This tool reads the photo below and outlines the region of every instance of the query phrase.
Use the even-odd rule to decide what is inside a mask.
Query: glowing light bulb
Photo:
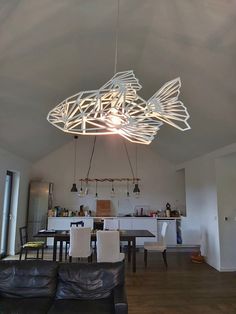
[[[111,115],[110,119],[112,123],[113,124],[119,126],[121,124],[121,120],[118,116],[112,115]]]

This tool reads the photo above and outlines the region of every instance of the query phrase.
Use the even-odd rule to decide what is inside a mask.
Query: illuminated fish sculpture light
[[[107,83],[97,90],[80,92],[66,99],[48,113],[47,120],[56,127],[67,133],[89,135],[119,134],[131,142],[145,144],[150,144],[153,139],[164,122],[169,124],[183,131],[191,129],[187,122],[189,115],[186,108],[181,101],[178,100],[181,84],[180,78],[175,79],[167,83],[147,101],[140,97],[137,93],[142,87],[132,71],[117,72]]]

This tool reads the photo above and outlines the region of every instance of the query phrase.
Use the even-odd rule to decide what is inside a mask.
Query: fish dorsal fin
[[[121,99],[124,104],[127,102],[131,102],[135,100],[137,96],[137,91],[141,89],[142,86],[140,85],[138,80],[135,76],[132,70],[129,71],[119,72],[114,75],[106,84],[101,87],[98,91],[101,96],[104,95],[112,93],[115,95],[117,92],[117,97]]]
[[[170,81],[163,85],[147,102],[148,109],[150,115],[182,131],[187,130],[191,128],[187,121],[190,117],[188,113],[187,109],[182,102],[178,100],[180,92],[181,82],[180,77]]]
[[[139,91],[142,87],[139,82],[139,81],[135,76],[132,70],[129,71],[119,72],[114,75],[111,80],[112,81],[114,85],[122,86],[129,86],[129,88],[131,88],[137,91]]]
[[[116,88],[123,90],[128,89],[132,89],[136,91],[140,90],[142,87],[139,83],[138,79],[135,76],[132,70],[128,70],[130,71],[125,71],[116,73],[107,83],[100,88],[100,91],[108,89],[118,89]]]

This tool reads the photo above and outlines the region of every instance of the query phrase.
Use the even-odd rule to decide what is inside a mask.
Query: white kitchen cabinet
[[[156,218],[151,218],[140,217],[136,218],[133,218],[133,230],[147,230],[151,232],[151,233],[155,235],[155,237],[145,238],[137,238],[136,241],[136,245],[141,246],[143,246],[144,242],[153,242],[157,241],[157,222]]]
[[[48,229],[61,230],[69,230],[69,228],[71,220],[70,218],[53,217],[49,217],[48,220]]]
[[[191,222],[189,217],[182,217],[181,220],[181,227],[182,239],[182,243],[185,245],[190,245],[188,246],[195,245],[200,245],[201,241],[201,232],[200,227],[199,227]]]
[[[48,229],[61,230],[69,230],[70,228],[70,223],[72,222],[83,221],[84,223],[84,227],[93,229],[93,218],[91,217],[48,217]],[[47,241],[47,245],[53,245],[53,240],[52,238],[48,238]]]
[[[124,218],[119,218],[120,224],[120,229],[127,230],[147,230],[151,232],[151,233],[155,235],[155,237],[151,238],[136,238],[136,245],[141,246],[142,246],[145,241],[157,241],[157,221],[155,218],[143,217],[122,217]]]
[[[123,218],[119,218],[119,228],[122,230],[131,230],[133,229],[132,224],[132,220],[134,219],[127,217],[127,218],[125,217]],[[122,245],[126,245],[127,243],[126,241],[122,241],[121,243]]]
[[[166,235],[166,244],[169,245],[176,245],[177,243],[177,228],[176,219],[160,219],[162,220],[157,220],[157,233],[159,236],[161,232],[162,224],[165,222],[169,223],[168,224]]]
[[[121,230],[131,230],[133,229],[132,224],[132,220],[134,219],[130,218],[119,218],[119,226]]]
[[[83,221],[84,223],[84,227],[87,227],[93,229],[93,218],[91,217],[49,217],[48,220],[48,229],[61,230],[69,230],[70,228],[70,223],[72,222]]]

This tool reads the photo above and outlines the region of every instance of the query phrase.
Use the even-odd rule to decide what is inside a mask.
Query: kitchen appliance
[[[29,191],[28,216],[27,224],[29,241],[36,240],[32,237],[40,230],[43,229],[47,229],[47,225],[48,209],[52,209],[53,195],[53,184],[48,182],[32,181],[30,182]]]

